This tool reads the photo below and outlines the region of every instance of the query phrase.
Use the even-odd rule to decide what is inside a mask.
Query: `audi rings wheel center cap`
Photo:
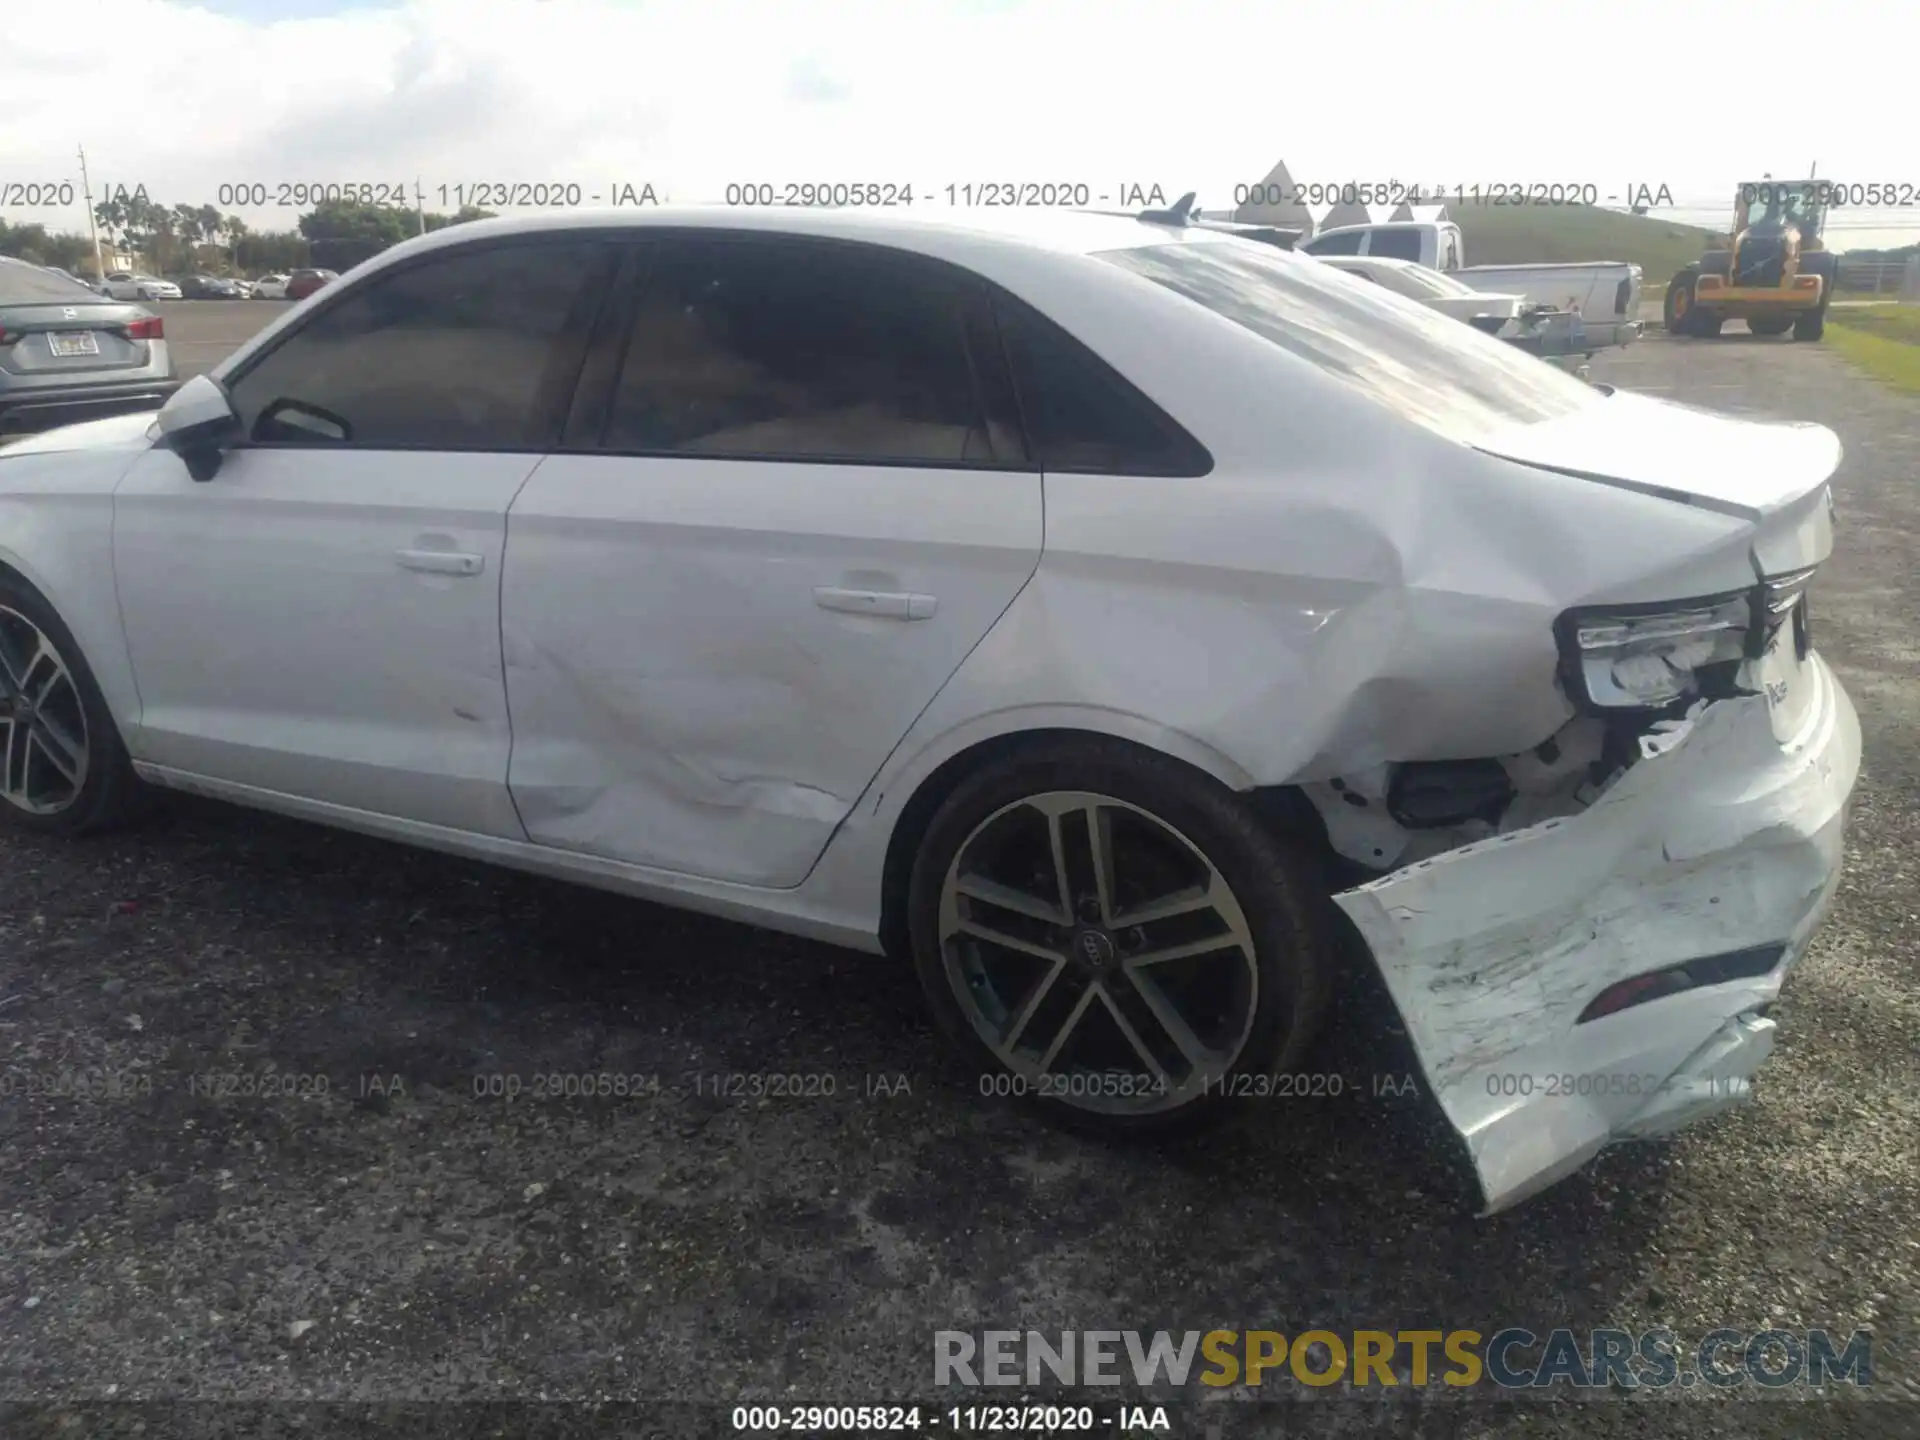
[[[1111,935],[1104,930],[1090,927],[1078,930],[1072,938],[1072,953],[1083,968],[1092,973],[1104,973],[1113,967],[1118,955],[1117,947]]]

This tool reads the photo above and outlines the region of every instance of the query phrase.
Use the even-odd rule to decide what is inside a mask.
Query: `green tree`
[[[114,248],[125,248],[127,227],[130,219],[128,199],[122,195],[96,203],[94,210],[96,223]]]
[[[242,232],[235,241],[236,262],[241,269],[251,274],[281,273],[306,266],[311,263],[310,243],[301,235],[290,231]]]
[[[125,248],[144,254],[153,268],[162,269],[169,257],[172,227],[172,216],[168,208],[143,196],[128,197],[124,202],[125,216],[121,228],[121,235]]]
[[[311,242],[349,242],[370,243],[382,248],[395,244],[417,232],[418,222],[414,212],[402,207],[341,201],[329,201],[300,216],[297,229]]]
[[[232,267],[236,270],[240,268],[239,256],[241,241],[248,236],[248,227],[240,217],[232,215],[219,216],[216,232],[217,239],[228,247]]]

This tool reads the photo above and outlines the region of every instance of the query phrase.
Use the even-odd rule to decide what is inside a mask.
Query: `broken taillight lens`
[[[1698,694],[1700,670],[1711,665],[1739,662],[1746,654],[1753,602],[1746,591],[1658,608],[1628,607],[1569,612],[1560,625],[1564,670],[1588,705],[1612,709],[1661,708]]]
[[[1812,652],[1805,594],[1816,571],[1811,567],[1766,578],[1753,589],[1654,606],[1591,607],[1565,613],[1556,625],[1564,676],[1575,701],[1596,710],[1656,710],[1716,692],[1706,681],[1710,675],[1729,685],[1739,662],[1766,656],[1785,634],[1791,634],[1798,657],[1804,660]]]

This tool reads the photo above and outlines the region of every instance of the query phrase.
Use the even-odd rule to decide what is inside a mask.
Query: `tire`
[[[1796,323],[1792,316],[1780,316],[1757,316],[1750,318],[1747,322],[1750,331],[1753,335],[1770,337],[1784,334]]]
[[[1265,828],[1239,797],[1189,766],[1113,740],[1053,741],[1000,760],[962,782],[934,816],[916,854],[907,896],[915,968],[939,1026],[977,1066],[981,1094],[1023,1097],[1057,1123],[1107,1136],[1194,1130],[1224,1114],[1231,1094],[1262,1093],[1299,1069],[1328,1009],[1334,961],[1326,880],[1312,851]],[[1080,916],[1064,924],[1049,820],[1038,806],[1057,810],[1070,890],[1081,899]],[[1097,814],[1114,860],[1104,887],[1093,880],[1091,836]],[[1050,959],[956,930],[961,922],[1050,951]],[[994,888],[992,900],[960,895],[961,878]],[[1170,948],[1166,962],[1135,971],[1136,957]],[[1186,905],[1186,913],[1148,918],[1166,905]],[[1115,902],[1108,912],[1094,893],[1103,887]],[[1008,909],[1007,895],[1029,908]]]
[[[111,713],[71,632],[37,591],[11,576],[0,577],[0,710],[0,821],[20,830],[50,834],[80,835],[109,828],[132,815],[141,789]],[[62,754],[71,763],[75,753],[82,758],[66,772],[55,757]],[[24,708],[20,698],[24,690],[35,702]]]
[[[1792,323],[1792,338],[1796,341],[1817,342],[1823,338],[1826,307],[1824,302],[1818,309],[1800,316]]]
[[[1694,312],[1696,271],[1684,270],[1673,278],[1668,287],[1663,305],[1663,325],[1670,335],[1692,335],[1692,319]]]

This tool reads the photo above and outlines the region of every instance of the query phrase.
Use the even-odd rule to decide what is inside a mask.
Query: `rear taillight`
[[[10,345],[16,341],[19,337],[17,334],[8,332],[4,326],[0,326],[0,346]]]
[[[137,340],[158,340],[164,338],[163,320],[159,317],[150,317],[130,322],[123,330],[127,338]]]

